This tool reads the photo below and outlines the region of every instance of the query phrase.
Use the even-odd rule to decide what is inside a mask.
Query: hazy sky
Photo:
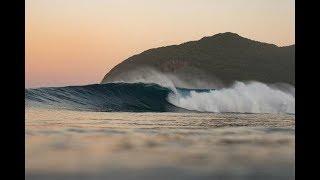
[[[117,64],[127,58],[150,48],[180,43],[192,40],[197,40],[205,36],[209,36],[222,32],[234,32],[251,39],[275,44],[281,46],[294,44],[295,38],[294,23],[294,0],[26,0],[26,54],[25,58],[26,64],[26,87],[61,86],[99,83],[107,72]]]

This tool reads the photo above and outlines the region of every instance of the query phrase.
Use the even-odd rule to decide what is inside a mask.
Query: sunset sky
[[[129,57],[148,49],[167,45],[178,44],[223,32],[234,32],[251,39],[275,44],[281,46],[295,44],[294,0],[26,0],[26,53],[25,57],[26,67],[26,88],[53,86],[80,85],[99,83],[107,72],[117,64]]]

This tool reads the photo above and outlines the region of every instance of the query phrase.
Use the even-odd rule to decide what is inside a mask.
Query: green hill
[[[226,86],[231,84],[235,81],[258,81],[266,83],[287,83],[295,86],[295,45],[283,47],[279,47],[275,45],[251,40],[240,36],[234,33],[226,32],[203,38],[197,41],[191,41],[182,44],[150,49],[139,54],[131,57],[123,61],[106,74],[101,83],[105,83],[117,81],[132,81],[138,75],[148,78],[147,69],[165,74],[173,81],[175,85],[181,87],[204,88],[209,88],[213,86]]]

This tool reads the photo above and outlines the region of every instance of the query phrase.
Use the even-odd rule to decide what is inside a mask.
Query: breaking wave
[[[36,107],[88,111],[126,112],[177,112],[188,111],[215,112],[263,113],[295,113],[295,106],[294,87],[290,86],[288,90],[278,88],[257,82],[251,82],[247,83],[237,82],[231,87],[217,90],[213,89],[191,89],[164,87],[156,84],[138,83],[117,83],[97,84],[82,86],[76,86],[30,89],[25,89],[25,101],[26,107]]]

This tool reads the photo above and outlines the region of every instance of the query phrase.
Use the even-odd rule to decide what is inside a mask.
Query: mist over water
[[[154,69],[149,67],[141,67],[141,68],[131,71],[120,74],[118,77],[111,81],[111,82],[130,83],[154,83],[160,85],[160,86],[170,88],[172,91],[177,92],[176,87],[177,86],[170,75],[161,73]]]
[[[111,77],[107,83],[113,83],[117,82],[126,83],[154,83],[164,87],[170,88],[172,91],[177,92],[175,88],[200,89],[218,89],[224,86],[222,82],[217,78],[208,80],[205,78],[207,75],[200,70],[195,69],[192,71],[196,71],[197,77],[189,75],[191,74],[185,75],[178,75],[176,74],[159,72],[159,71],[153,68],[147,66],[143,66],[126,72],[122,72],[115,77]]]

